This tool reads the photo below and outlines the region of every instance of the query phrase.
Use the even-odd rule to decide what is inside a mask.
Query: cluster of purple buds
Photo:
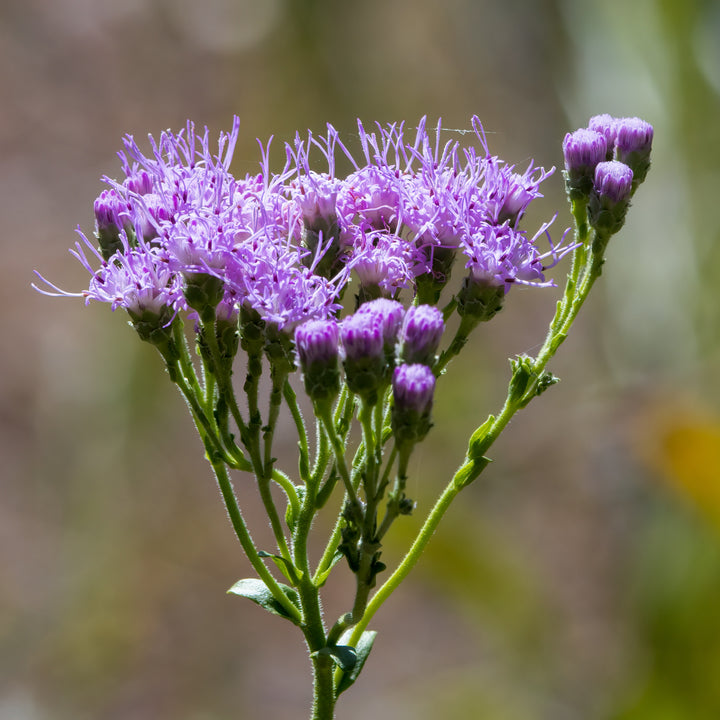
[[[638,118],[617,118],[605,114],[591,117],[587,128],[582,128],[566,135],[563,144],[566,186],[570,199],[587,203],[588,217],[591,226],[601,234],[607,236],[614,234],[622,227],[631,197],[648,172],[654,131],[652,125]]]
[[[334,398],[339,389],[339,361],[342,361],[348,388],[370,405],[375,404],[383,392],[392,384],[395,403],[404,420],[401,425],[428,423],[434,385],[434,376],[432,370],[444,328],[442,313],[437,308],[425,305],[413,306],[406,311],[399,302],[380,298],[363,305],[339,324],[332,320],[308,321],[295,330],[295,342],[298,364],[302,371],[306,390],[311,399],[317,401]],[[433,381],[427,380],[425,393],[418,397],[416,390],[418,373],[431,376]],[[399,373],[400,368],[415,368],[408,376],[406,369]],[[408,420],[407,412],[413,415]]]

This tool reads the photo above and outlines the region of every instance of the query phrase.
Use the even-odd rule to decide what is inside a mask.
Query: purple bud
[[[404,364],[397,367],[394,371],[392,381],[394,403],[392,408],[391,423],[397,445],[401,447],[411,445],[423,439],[431,427],[430,415],[432,407],[435,384],[436,380],[432,371],[428,366],[421,364]]]
[[[608,114],[600,114],[590,118],[587,129],[600,133],[606,138],[607,146],[606,160],[610,160],[612,157],[617,135],[617,119]]]
[[[145,170],[137,170],[128,176],[123,183],[130,191],[140,195],[144,195],[153,191],[153,181],[149,173]]]
[[[631,191],[633,176],[633,172],[631,168],[622,162],[616,161],[606,161],[598,164],[595,171],[594,190],[601,199],[606,199],[613,204],[620,203],[628,199]]]
[[[627,164],[632,170],[634,174],[633,183],[633,190],[644,181],[650,166],[650,156],[654,133],[653,126],[638,118],[622,118],[617,121],[618,127],[616,144],[618,160]]]
[[[442,313],[438,308],[428,305],[417,305],[409,308],[405,316],[400,333],[400,356],[405,363],[410,364],[419,363],[432,366],[439,345],[444,328],[444,322]]]
[[[118,216],[124,212],[127,213],[129,209],[127,202],[121,197],[115,189],[111,189],[103,190],[94,203],[94,212],[98,230],[121,227],[122,223]]]
[[[114,253],[122,248],[123,244],[120,235],[121,229],[129,230],[132,226],[130,219],[130,205],[113,187],[101,192],[94,202],[94,212],[96,220],[96,234],[104,260],[108,260]]]
[[[634,117],[632,118],[623,118],[617,120],[617,136],[616,141],[619,155],[618,159],[623,161],[623,156],[635,152],[649,153],[652,144],[654,133],[653,126],[639,118]]]
[[[381,326],[376,317],[369,313],[357,313],[346,318],[341,324],[340,331],[345,358],[351,360],[359,360],[364,358],[383,357],[383,335]]]
[[[344,354],[344,367],[348,388],[370,405],[376,404],[379,398],[378,392],[383,385],[387,385],[387,365],[385,357],[382,328],[377,318],[371,313],[356,313],[342,321],[340,332]]]
[[[411,411],[423,414],[430,412],[433,400],[436,379],[431,369],[423,364],[404,364],[395,368],[392,379],[393,395],[396,408],[401,411]]]
[[[393,348],[396,342],[399,329],[402,322],[405,311],[404,307],[400,302],[384,298],[378,298],[360,306],[356,314],[361,315],[370,314],[376,318],[380,326],[385,349],[387,351]]]
[[[311,320],[298,326],[295,332],[295,342],[300,368],[306,373],[309,367],[315,363],[320,363],[324,365],[337,364],[339,353],[339,329],[337,323],[333,320]]]
[[[592,187],[592,179],[594,170],[597,164],[606,159],[607,149],[607,142],[605,136],[598,132],[583,128],[567,134],[563,142],[563,152],[565,160],[566,176],[566,186],[571,199],[579,199],[588,196]]]
[[[565,166],[569,173],[578,171],[583,173],[589,169],[593,169],[600,162],[605,159],[607,148],[607,141],[604,135],[596,131],[582,128],[566,135],[563,144],[563,151],[565,159]]]
[[[633,180],[633,172],[630,167],[618,161],[606,161],[598,164],[595,174],[595,184],[587,206],[588,218],[590,224],[597,232],[602,241],[597,247],[602,249],[610,236],[618,232],[624,223],[632,190]]]
[[[295,344],[300,367],[303,373],[306,392],[312,400],[322,400],[335,398],[339,389],[339,329],[337,323],[333,320],[310,320],[297,327],[295,334]]]

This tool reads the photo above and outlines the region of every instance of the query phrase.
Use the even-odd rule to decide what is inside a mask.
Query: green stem
[[[323,423],[331,445],[334,455],[336,467],[344,484],[350,502],[358,507],[359,504],[357,494],[353,486],[347,466],[345,458],[345,444],[343,440],[336,432],[329,405],[325,405],[320,403],[315,403],[315,410],[316,416],[320,418]]]
[[[210,460],[233,528],[252,566],[268,588],[277,602],[281,604],[284,609],[296,624],[300,624],[302,619],[295,605],[289,600],[276,580],[264,564],[249,533],[238,504],[225,466],[222,462],[215,460]]]
[[[416,564],[448,508],[462,487],[451,481],[447,486],[433,508],[410,549],[394,572],[376,592],[366,606],[364,614],[357,622],[347,643],[351,646],[355,646],[372,618],[378,610],[405,578]]]
[[[313,700],[311,720],[333,720],[336,699],[333,675],[333,663],[331,656],[322,652],[328,644],[322,616],[319,589],[310,571],[308,553],[308,539],[315,513],[315,496],[318,486],[309,484],[304,495],[297,517],[293,534],[293,561],[299,572],[298,594],[303,611],[302,629],[309,651],[313,672]]]
[[[487,463],[483,456],[492,445],[517,411],[526,405],[536,392],[533,385],[521,398],[511,396],[509,392],[501,411],[493,420],[485,433],[472,448],[472,457],[468,456],[436,502],[408,552],[394,572],[377,591],[368,603],[362,618],[357,623],[348,641],[349,646],[355,645],[375,613],[390,596],[417,563],[445,513],[458,493],[481,473]],[[583,264],[576,272],[577,282],[568,283],[563,303],[559,303],[557,311],[543,346],[533,363],[533,369],[538,378],[563,341],[601,271],[603,258],[589,250],[587,243],[575,250],[574,262]]]
[[[273,469],[274,459],[272,455],[272,446],[282,398],[282,388],[287,377],[286,373],[278,372],[273,366],[272,373],[272,385],[269,404],[268,421],[263,432],[264,453],[262,461],[257,457],[258,468],[256,468],[258,487],[279,550],[282,556],[289,561],[291,556],[278,511],[271,493],[270,482],[273,476]],[[257,454],[259,457],[259,446]]]
[[[299,472],[300,478],[303,483],[308,484],[310,478],[309,463],[309,450],[307,433],[301,411],[297,402],[297,397],[288,379],[286,381],[283,388],[283,394],[296,427],[298,436],[299,458]]]

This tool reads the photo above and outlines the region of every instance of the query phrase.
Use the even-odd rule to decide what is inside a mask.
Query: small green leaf
[[[327,580],[331,572],[335,566],[343,557],[343,553],[337,550],[332,559],[330,564],[326,570],[319,575],[316,579],[316,586],[319,588],[323,586]]]
[[[227,591],[229,593],[247,598],[259,605],[273,614],[283,617],[292,621],[293,623],[298,624],[293,617],[291,617],[283,606],[273,595],[263,581],[257,578],[248,578],[240,580]],[[280,587],[292,604],[300,610],[298,593],[295,590],[287,586],[280,584]]]
[[[484,423],[473,432],[468,444],[468,457],[475,459],[483,455],[486,448],[482,447],[487,435],[495,421],[495,415],[490,415]]]
[[[313,656],[322,655],[329,655],[338,667],[345,673],[352,672],[357,662],[357,654],[354,647],[342,645],[329,646],[313,653]]]
[[[461,490],[473,482],[481,474],[484,469],[492,460],[487,457],[483,456],[475,459],[470,459],[455,473],[454,481],[455,487]]]
[[[276,565],[287,579],[295,586],[299,585],[301,574],[290,561],[281,556],[272,554],[262,550],[258,551],[259,558],[271,558]]]
[[[362,634],[354,650],[356,658],[355,662],[349,671],[344,670],[341,678],[338,684],[337,691],[338,696],[352,685],[357,679],[370,653],[377,633],[374,631],[365,631]],[[342,637],[349,637],[352,632],[351,628]]]

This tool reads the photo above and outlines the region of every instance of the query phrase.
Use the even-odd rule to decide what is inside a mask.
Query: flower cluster
[[[313,719],[331,720],[337,697],[354,683],[371,650],[375,632],[365,628],[417,561],[453,499],[489,466],[488,450],[516,413],[558,381],[546,367],[566,337],[602,268],[608,240],[623,224],[631,197],[647,173],[654,128],[641,120],[600,115],[564,138],[565,178],[575,227],[573,243],[551,242],[547,222],[531,235],[521,225],[549,172],[531,165],[523,172],[490,155],[480,121],[471,121],[477,146],[465,148],[456,140],[443,142],[441,124],[429,133],[424,118],[412,134],[396,123],[369,131],[358,122],[359,153],[352,153],[331,125],[324,136],[306,135],[286,144],[282,170],[270,172],[269,147],[261,148],[260,172],[236,178],[229,170],[240,127],[237,119],[215,146],[190,123],[179,133],[164,132],[145,155],[129,135],[120,154],[124,180],[106,179],[108,187],[95,199],[95,238],[82,234],[72,252],[91,275],[87,291],[74,294],[126,310],[139,336],[159,349],[169,376],[186,399],[234,529],[256,576],[239,580],[230,591],[295,624],[304,634],[314,673]],[[423,523],[403,560],[375,593],[385,537],[397,518],[413,513],[415,502],[406,495],[412,452],[430,429],[436,381],[466,344],[471,330],[498,314],[512,285],[549,286],[545,271],[570,251],[574,252],[565,287],[538,355],[513,358],[505,403],[471,434],[463,461]],[[230,470],[253,474],[275,544],[271,552],[255,546],[232,487]],[[331,627],[324,623],[320,592],[341,556],[355,577],[352,601]],[[314,519],[340,484],[345,499],[318,563],[308,556]],[[284,403],[297,430],[297,481],[280,468],[273,448]],[[315,450],[290,375],[299,368],[315,419]],[[238,402],[233,364],[240,348],[245,354],[244,402]],[[447,286],[455,264],[465,266],[452,294]],[[441,348],[445,326],[452,319],[454,337]],[[194,322],[194,357],[184,318]],[[48,283],[52,295],[72,295]],[[549,250],[539,250],[540,238],[547,238]],[[350,286],[355,300],[342,303]]]
[[[153,307],[164,320],[182,310],[233,312],[245,307],[289,337],[304,322],[338,317],[344,288],[355,278],[359,303],[379,297],[434,304],[448,281],[455,257],[463,257],[468,282],[506,294],[513,284],[548,285],[543,272],[569,249],[553,247],[544,255],[537,247],[537,239],[547,234],[548,222],[531,237],[519,225],[531,201],[540,195],[540,185],[552,172],[531,166],[522,173],[490,154],[478,119],[472,125],[481,150],[462,148],[456,139],[443,143],[441,124],[429,133],[424,118],[410,138],[402,125],[379,126],[371,133],[358,123],[361,158],[358,162],[330,124],[324,137],[297,138],[285,146],[285,164],[280,172],[271,172],[267,148],[262,150],[260,172],[237,179],[229,170],[240,124],[236,117],[230,132],[221,134],[216,148],[211,147],[208,131],[197,133],[191,122],[179,133],[164,132],[145,155],[131,136],[126,136],[120,157],[125,178],[121,181],[104,178],[108,185],[95,202],[95,240],[81,234],[73,252],[93,276],[83,296],[88,300],[105,301],[136,314]],[[336,160],[349,161],[353,170],[343,177],[336,171]],[[215,279],[214,292],[197,294],[198,286],[205,288],[207,278]],[[312,169],[317,158],[326,166],[320,170]]]
[[[417,442],[427,432],[435,382],[433,368],[444,328],[442,313],[435,307],[425,305],[413,306],[406,311],[400,302],[380,297],[363,305],[339,324],[332,319],[308,321],[295,330],[295,345],[308,396],[315,401],[333,400],[339,389],[339,364],[342,360],[348,388],[371,406],[377,403],[383,390],[392,385],[395,415],[411,428]],[[420,423],[426,428],[422,434],[416,431]]]
[[[625,118],[615,118],[607,114],[591,117],[587,128],[582,128],[566,135],[563,144],[566,185],[570,199],[587,203],[588,218],[591,226],[603,235],[614,234],[623,226],[630,199],[639,185],[644,181],[650,166],[650,155],[654,131],[653,126],[637,117]]]

